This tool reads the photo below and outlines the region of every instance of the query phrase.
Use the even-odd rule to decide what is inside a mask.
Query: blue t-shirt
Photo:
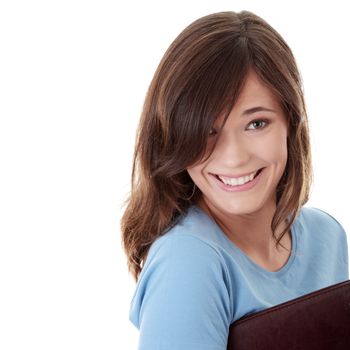
[[[192,206],[173,228],[153,242],[138,281],[130,310],[130,320],[139,330],[139,350],[226,350],[229,327],[231,323],[245,315],[270,307],[319,289],[347,280],[349,276],[347,239],[343,227],[332,217],[319,209],[303,207],[291,228],[292,240],[292,251],[286,264],[277,273],[266,270],[254,262],[228,238],[216,223],[203,210],[196,206]]]

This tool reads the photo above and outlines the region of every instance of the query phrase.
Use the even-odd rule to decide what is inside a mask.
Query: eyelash
[[[247,125],[249,126],[253,124],[258,122],[262,122],[264,125],[262,127],[251,129],[247,128],[246,130],[254,130],[252,131],[263,129],[267,127],[269,123],[269,121],[265,119],[256,119],[252,121]],[[218,133],[217,132],[216,129],[212,127],[209,133],[209,137],[214,136]],[[214,131],[214,133],[211,132]]]
[[[255,123],[260,122],[264,123],[264,126],[261,127],[256,129],[246,129],[249,130],[256,130],[263,129],[270,123],[267,120],[263,119],[257,119],[252,121],[248,124],[251,125]]]

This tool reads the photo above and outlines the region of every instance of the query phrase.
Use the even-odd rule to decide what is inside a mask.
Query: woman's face
[[[283,173],[287,162],[287,121],[280,104],[272,92],[258,77],[252,70],[247,77],[245,85],[220,134],[215,133],[220,129],[223,119],[219,117],[214,124],[208,139],[208,150],[218,137],[216,146],[210,158],[206,161],[186,169],[194,182],[201,191],[206,204],[228,214],[239,215],[256,213],[268,205],[275,205],[276,199],[276,188]]]

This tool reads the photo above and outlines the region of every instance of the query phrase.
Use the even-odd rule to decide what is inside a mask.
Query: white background
[[[129,305],[135,285],[126,268],[126,260],[121,248],[119,225],[121,205],[129,190],[133,147],[136,127],[147,87],[164,52],[180,31],[197,18],[213,12],[248,9],[261,16],[280,32],[294,52],[302,74],[311,127],[315,178],[309,205],[324,209],[337,218],[349,233],[350,229],[348,172],[349,130],[349,99],[350,61],[347,1],[316,2],[280,1],[143,1],[136,2],[72,0],[48,1],[21,1],[11,0],[0,3],[0,259],[0,349],[136,349],[138,332],[128,320]]]

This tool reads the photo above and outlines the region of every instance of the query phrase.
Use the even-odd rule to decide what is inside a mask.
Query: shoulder
[[[190,232],[186,232],[183,228],[177,226],[172,229],[154,241],[150,249],[140,277],[149,274],[151,270],[166,270],[168,274],[180,272],[184,274],[196,273],[197,277],[200,271],[212,272],[224,269],[223,265],[224,261],[221,257],[220,253],[216,246],[206,239],[194,234]]]
[[[173,227],[161,236],[156,239],[151,246],[139,278],[138,284],[138,288],[145,289],[149,289],[150,285],[165,288],[168,288],[171,284],[176,290],[183,287],[194,292],[197,296],[207,292],[212,293],[216,290],[222,290],[218,293],[227,293],[228,289],[231,284],[229,270],[226,261],[223,257],[219,246],[213,240],[214,234],[211,230],[215,231],[210,222],[206,222],[208,219],[196,210],[191,210],[184,216]]]
[[[312,258],[312,262],[314,263],[322,257],[322,261],[321,265],[327,264],[327,270],[324,266],[325,275],[334,278],[333,281],[339,281],[349,279],[348,250],[347,236],[341,224],[332,215],[325,211],[320,209],[308,207],[304,207],[302,210],[298,220],[301,225],[301,230],[305,252],[307,250]]]
[[[344,229],[338,220],[333,216],[327,212],[318,208],[312,207],[303,207],[300,212],[298,220],[306,230],[310,233],[319,236],[317,237],[323,236],[327,239],[331,239],[333,242],[336,241],[346,244],[346,234]]]
[[[343,228],[337,219],[333,216],[327,212],[318,208],[312,207],[303,207],[301,210],[300,215],[302,219],[305,223],[311,225],[309,224],[316,225],[317,227],[321,227],[323,226],[336,228],[343,231]]]
[[[208,259],[220,259],[220,247],[217,237],[216,227],[213,222],[196,207],[190,207],[186,213],[176,220],[175,224],[161,236],[156,239],[151,246],[147,259],[148,260],[152,259],[155,255],[167,257],[169,260],[172,256],[181,257],[187,259],[198,259],[203,262]]]

